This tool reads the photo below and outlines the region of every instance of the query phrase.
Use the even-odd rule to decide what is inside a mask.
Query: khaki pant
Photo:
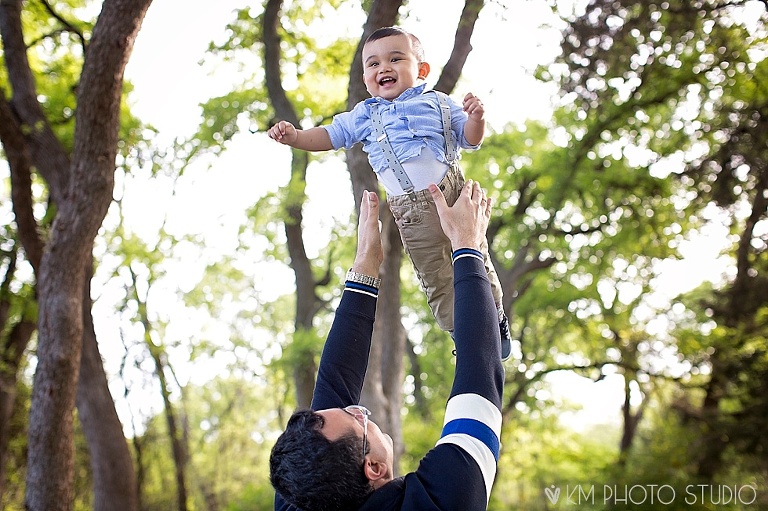
[[[411,261],[427,297],[429,305],[440,328],[445,331],[453,331],[454,302],[453,271],[451,256],[452,250],[449,240],[441,228],[435,204],[428,189],[416,192],[416,202],[408,195],[390,196],[387,200],[398,227],[405,250]],[[439,184],[448,205],[452,206],[457,199],[465,181],[458,164],[454,163]],[[488,244],[486,239],[481,247],[495,302],[500,305],[502,298],[502,289],[495,270],[488,254]]]

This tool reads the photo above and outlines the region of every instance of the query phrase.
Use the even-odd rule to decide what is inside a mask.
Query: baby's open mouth
[[[390,77],[385,77],[379,81],[379,85],[384,85],[388,83],[394,83],[395,81],[395,79]]]

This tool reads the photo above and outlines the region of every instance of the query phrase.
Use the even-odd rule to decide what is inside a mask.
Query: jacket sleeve
[[[311,408],[317,410],[347,406],[353,404],[358,404],[368,363],[378,290],[372,287],[352,282],[347,282],[321,357]]]
[[[474,461],[482,477],[485,500],[487,505],[497,468],[500,446],[502,396],[504,381],[504,372],[500,355],[500,335],[497,312],[481,253],[471,249],[460,249],[453,253],[455,298],[454,311],[454,335],[456,347],[456,368],[454,382],[446,410],[443,429],[437,446],[450,445],[459,447],[466,456]]]
[[[398,509],[402,511],[428,510],[437,511],[461,511],[486,509],[497,470],[501,424],[501,409],[504,375],[500,357],[500,336],[497,314],[482,254],[476,250],[461,249],[453,253],[455,298],[454,333],[456,348],[456,372],[450,398],[447,404],[443,430],[437,445],[426,454],[415,471],[373,493],[362,509],[368,511]]]

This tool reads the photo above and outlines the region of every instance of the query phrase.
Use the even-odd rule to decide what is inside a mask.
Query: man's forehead
[[[320,430],[327,439],[334,441],[354,430],[354,426],[357,421],[354,417],[345,412],[340,408],[332,408],[330,409],[320,410],[316,412],[324,417],[325,421]]]

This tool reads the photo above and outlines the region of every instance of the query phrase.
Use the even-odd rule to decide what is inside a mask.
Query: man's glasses
[[[371,414],[370,410],[360,405],[351,405],[341,409],[346,413],[353,416],[362,426],[364,431],[363,440],[363,454],[365,457],[367,444],[367,432],[369,417]]]

